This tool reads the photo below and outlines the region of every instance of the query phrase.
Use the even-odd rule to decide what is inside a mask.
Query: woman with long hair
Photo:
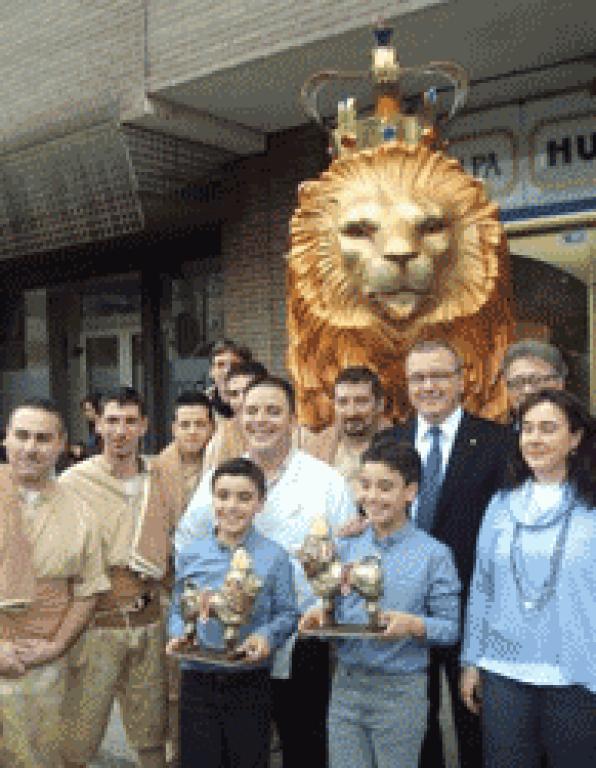
[[[543,751],[551,768],[596,766],[596,456],[595,421],[576,398],[563,391],[545,390],[529,397],[520,410],[521,431],[517,453],[512,459],[505,488],[494,496],[485,515],[478,542],[463,643],[461,692],[468,709],[482,715],[484,768],[538,768]]]

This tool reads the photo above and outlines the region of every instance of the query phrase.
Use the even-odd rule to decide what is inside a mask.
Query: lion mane
[[[331,422],[333,414],[333,383],[340,370],[349,365],[367,365],[381,377],[393,415],[399,419],[408,413],[404,387],[404,362],[408,349],[420,339],[446,339],[461,353],[465,368],[465,406],[474,412],[493,417],[505,411],[505,394],[498,367],[513,333],[510,278],[505,235],[495,205],[488,200],[483,184],[466,173],[458,161],[428,147],[396,141],[335,160],[316,180],[303,183],[299,189],[299,204],[292,217],[287,277],[288,367],[296,387],[298,420],[316,430]],[[419,230],[419,211],[428,212],[426,230]],[[425,290],[403,287],[404,274],[410,274],[412,286],[423,286]],[[398,286],[394,298],[385,296],[387,284]],[[385,246],[371,246],[370,234]],[[388,254],[386,250],[400,251],[400,247],[408,253]],[[389,247],[391,239],[402,245]],[[401,221],[411,215],[410,223]]]

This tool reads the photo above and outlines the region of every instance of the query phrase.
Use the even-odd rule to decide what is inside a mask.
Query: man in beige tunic
[[[66,688],[67,651],[89,622],[98,593],[109,590],[109,582],[104,570],[98,530],[77,495],[53,480],[54,466],[66,442],[62,419],[51,402],[31,401],[15,409],[9,420],[6,441],[8,464],[0,467],[0,765],[12,768],[62,768],[62,710]]]
[[[156,457],[152,460],[152,464],[160,469],[166,486],[166,490],[175,509],[175,524],[183,514],[206,469],[205,450],[214,432],[214,418],[211,402],[205,393],[193,391],[180,393],[174,405],[174,418],[172,424],[173,441]]]
[[[361,366],[346,367],[339,373],[334,386],[334,423],[319,433],[314,433],[302,427],[300,434],[300,447],[305,451],[333,466],[348,480],[357,499],[358,495],[358,478],[361,454],[368,446],[373,435],[380,429],[391,425],[383,415],[384,407],[384,393],[377,375],[367,367]]]
[[[139,442],[148,428],[143,402],[134,390],[125,388],[105,397],[101,405],[97,428],[103,440],[103,453],[70,468],[60,479],[61,485],[72,489],[88,502],[100,527],[112,589],[98,601],[93,624],[71,658],[66,706],[68,734],[65,746],[67,766],[83,766],[93,758],[105,733],[114,700],[118,698],[128,739],[137,752],[141,768],[163,768],[165,761],[166,689],[164,634],[160,602],[161,583],[166,576],[170,551],[170,533],[175,523],[175,510],[168,499],[159,467],[149,466],[139,457]]]

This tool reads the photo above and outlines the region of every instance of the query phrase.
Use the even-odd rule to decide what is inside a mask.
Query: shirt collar
[[[414,524],[409,518],[404,525],[389,535],[379,539],[376,534],[371,524],[370,529],[372,539],[376,545],[382,548],[391,548],[393,545],[407,537],[414,529]]]
[[[253,524],[249,529],[242,540],[237,544],[236,549],[241,547],[248,550],[254,548],[255,538],[257,535]],[[219,550],[224,551],[231,551],[230,547],[220,541],[217,536],[216,525],[212,529],[212,535],[215,543]]]
[[[417,435],[423,439],[427,439],[428,430],[435,426],[440,427],[443,439],[453,440],[461,421],[463,414],[462,406],[458,406],[442,423],[435,425],[431,423],[420,414],[417,415]]]

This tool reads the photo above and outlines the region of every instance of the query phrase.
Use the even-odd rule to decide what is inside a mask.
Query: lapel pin
[[[474,446],[478,443],[477,442],[476,438],[470,438],[469,444],[472,446]]]

